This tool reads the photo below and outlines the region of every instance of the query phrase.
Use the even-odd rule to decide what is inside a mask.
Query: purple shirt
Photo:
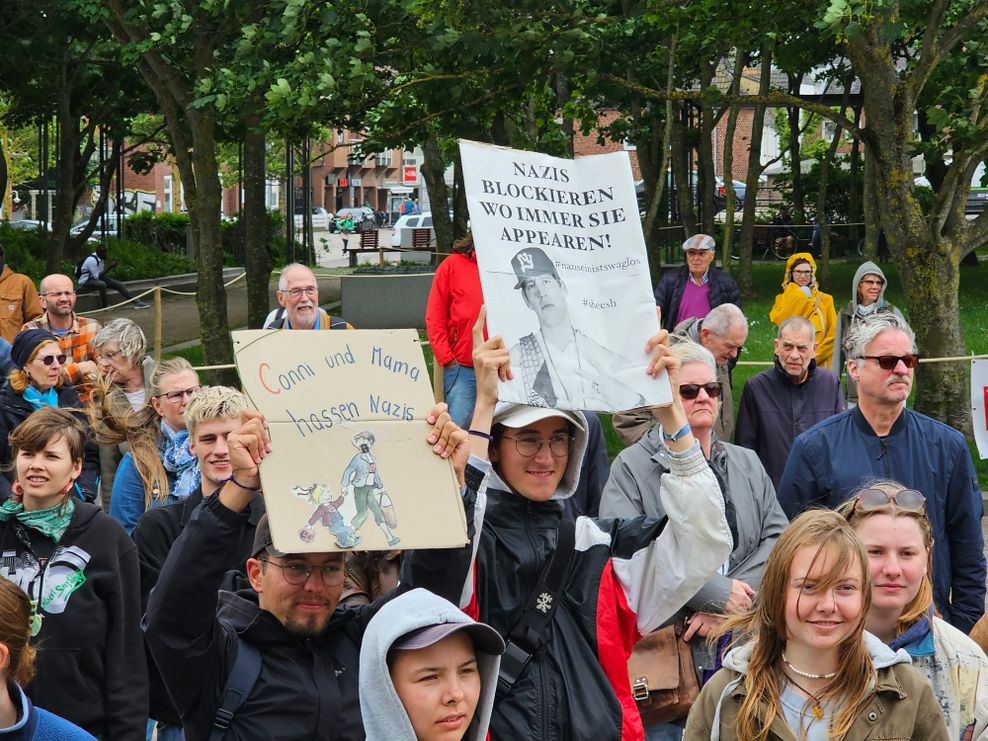
[[[684,320],[695,317],[702,318],[708,314],[711,308],[709,301],[709,282],[705,282],[701,285],[696,285],[692,276],[688,276],[680,304],[678,313],[675,323],[677,325]]]

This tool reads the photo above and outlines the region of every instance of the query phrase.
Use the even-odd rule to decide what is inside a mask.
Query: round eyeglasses
[[[547,439],[543,439],[535,435],[522,435],[511,437],[504,434],[503,439],[512,440],[519,455],[526,458],[534,457],[539,453],[544,445],[548,445],[550,453],[556,457],[562,457],[569,454],[574,436],[567,434],[559,434]]]
[[[332,562],[319,567],[312,567],[299,563],[280,564],[267,559],[259,558],[258,560],[279,568],[287,582],[295,587],[305,584],[313,572],[319,573],[325,586],[334,587],[342,585],[345,577],[344,565],[342,560]]]

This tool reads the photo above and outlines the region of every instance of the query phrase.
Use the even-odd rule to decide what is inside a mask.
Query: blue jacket
[[[128,452],[121,461],[114,477],[109,514],[122,524],[128,535],[131,534],[141,516],[146,511],[144,485],[133,459],[132,453]],[[152,499],[151,508],[178,502],[182,500],[170,493],[165,499]],[[170,489],[174,481],[169,476],[168,484]]]
[[[904,409],[885,439],[878,437],[857,407],[816,424],[794,441],[777,493],[789,519],[814,506],[836,507],[872,478],[889,478],[922,492],[927,500],[927,513],[932,525],[934,541],[932,577],[935,603],[945,620],[967,634],[984,612],[986,567],[981,521],[983,504],[965,438],[959,431],[910,409]]]
[[[12,726],[0,729],[0,740],[5,741],[95,741],[95,737],[66,720],[45,710],[36,708],[18,685],[10,684],[8,688],[15,706],[19,706],[20,714],[17,722]]]
[[[681,301],[690,270],[685,265],[677,269],[667,269],[662,275],[654,290],[656,305],[661,308],[661,325],[670,332],[674,331]],[[731,303],[741,306],[739,287],[731,275],[711,265],[708,271],[708,279],[709,291],[708,298],[711,309],[722,304]]]

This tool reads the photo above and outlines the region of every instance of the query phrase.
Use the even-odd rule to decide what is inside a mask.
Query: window
[[[421,226],[424,227],[431,227],[432,225],[432,217],[430,216],[426,216],[428,217],[424,217]]]
[[[821,135],[824,140],[828,141],[832,141],[837,131],[837,126],[835,122],[828,120],[824,120],[822,123],[822,128]]]
[[[173,187],[173,179],[172,175],[166,175],[163,179],[163,211],[169,213],[174,210]]]

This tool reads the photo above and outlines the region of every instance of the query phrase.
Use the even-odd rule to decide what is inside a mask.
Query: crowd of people
[[[981,495],[962,434],[906,407],[919,355],[908,322],[884,297],[887,277],[870,261],[858,269],[846,309],[820,290],[811,254],[793,254],[770,318],[778,326],[773,366],[744,383],[735,419],[731,372],[748,335],[748,322],[731,276],[714,268],[715,241],[699,234],[684,242],[685,267],[667,270],[654,291],[661,328],[643,347],[651,382],[671,384],[672,404],[615,413],[613,427],[627,447],[608,464],[601,419],[595,412],[501,402],[497,388],[517,377],[517,353],[499,336],[489,336],[472,235],[466,234],[437,271],[425,319],[446,399],[428,411],[421,454],[450,461],[459,485],[469,542],[460,548],[292,553],[275,547],[259,471],[273,447],[265,419],[236,388],[203,385],[195,369],[180,357],[154,363],[140,328],[127,318],[101,324],[76,315],[74,281],[63,274],[44,278],[35,311],[8,335],[7,377],[0,398],[0,737],[126,740],[325,739],[388,741],[539,739],[915,739],[988,740],[988,657],[976,638],[984,634],[985,572]],[[282,270],[269,330],[353,329],[321,308],[313,271],[296,263]],[[518,277],[521,294],[541,290],[534,277]]]

